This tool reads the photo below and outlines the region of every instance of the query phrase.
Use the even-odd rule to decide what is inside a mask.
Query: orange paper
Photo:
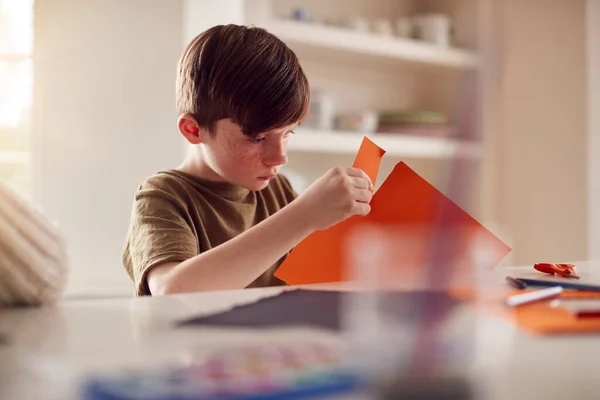
[[[504,310],[507,316],[512,319],[520,328],[536,334],[543,335],[574,333],[583,333],[600,332],[600,318],[591,317],[589,318],[578,318],[568,310],[560,307],[551,307],[549,301],[528,304],[509,310]],[[566,291],[559,297],[565,299],[600,299],[600,292],[578,291]]]
[[[522,290],[507,289],[502,291],[487,293],[485,301],[481,306],[483,310],[503,317],[510,320],[523,330],[539,335],[546,335],[600,332],[600,318],[578,318],[566,309],[558,307],[550,307],[550,301],[541,301],[512,308],[503,304],[508,296],[523,293]],[[600,292],[592,291],[574,291],[566,290],[560,295],[560,299],[600,299]],[[457,288],[449,290],[450,295],[460,300],[472,301],[476,299],[477,291],[472,288]]]
[[[349,234],[360,230],[366,225],[399,228],[410,234],[407,241],[399,240],[395,255],[398,264],[418,267],[427,262],[439,266],[440,272],[447,271],[446,267],[465,253],[470,239],[474,235],[492,251],[493,259],[488,260],[490,268],[498,264],[511,249],[464,211],[417,174],[401,161],[394,169],[372,199],[370,214],[364,217],[352,217],[326,230],[315,232],[300,243],[291,253],[275,274],[280,278],[291,284],[305,284],[335,282],[349,279],[346,274],[349,264],[348,256],[345,251]],[[363,169],[371,176],[376,176],[384,151],[365,138],[354,163],[356,167]],[[437,239],[439,232],[454,233],[452,244],[446,245]]]
[[[381,159],[386,152],[366,137],[365,137],[358,152],[355,160],[353,164],[353,168],[358,168],[364,171],[370,178],[373,184],[375,184],[380,165]]]
[[[275,275],[291,284],[303,284],[333,282],[343,281],[342,258],[342,248],[345,235],[357,222],[358,217],[352,217],[326,230],[316,231],[297,245],[277,271]],[[375,185],[381,159],[385,152],[365,136],[352,167],[363,169],[371,179]]]

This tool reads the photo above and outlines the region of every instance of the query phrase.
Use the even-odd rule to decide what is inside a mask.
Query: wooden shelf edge
[[[364,135],[358,132],[316,130],[303,128],[296,130],[296,135],[290,138],[288,151],[339,154],[356,154],[364,136],[368,137],[379,146],[385,150],[387,155],[405,157],[428,158],[446,158],[450,157],[473,158],[479,158],[482,153],[481,146],[477,143],[456,140],[447,138],[427,137],[411,135],[377,133]]]
[[[465,69],[474,69],[480,66],[480,57],[472,51],[455,48],[441,48],[425,42],[397,37],[379,35],[372,33],[363,33],[341,28],[295,21],[274,19],[265,23],[265,28],[286,42],[329,49],[382,57],[400,61],[409,61],[433,65]]]

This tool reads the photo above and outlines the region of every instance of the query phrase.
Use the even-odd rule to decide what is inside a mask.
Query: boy
[[[353,215],[367,215],[373,186],[364,171],[351,168],[334,168],[321,177],[300,196],[296,195],[288,181],[279,171],[287,161],[286,152],[288,137],[307,114],[310,100],[309,85],[296,56],[283,42],[263,29],[232,25],[214,27],[200,34],[185,49],[178,66],[177,89],[178,129],[192,146],[182,165],[175,169],[158,173],[142,182],[135,196],[131,222],[123,254],[123,263],[135,285],[137,295],[158,295],[199,291],[280,285],[286,284],[273,275],[290,250],[313,231],[329,227]]]

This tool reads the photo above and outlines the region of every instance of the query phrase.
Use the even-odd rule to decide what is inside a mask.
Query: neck
[[[194,181],[206,187],[210,187],[210,190],[222,197],[232,201],[244,201],[250,192],[250,190],[241,186],[236,185],[226,181],[211,168],[206,161],[201,153],[196,149],[191,146],[186,157],[182,164],[176,169],[200,180],[201,181]]]
[[[220,182],[224,181],[222,177],[217,174],[207,163],[201,151],[197,151],[194,146],[189,146],[185,160],[177,169],[199,178],[210,181]]]

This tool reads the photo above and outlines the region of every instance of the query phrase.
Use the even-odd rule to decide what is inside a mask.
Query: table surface
[[[87,374],[127,367],[159,365],[166,362],[201,357],[209,351],[244,344],[262,344],[285,343],[309,336],[336,343],[342,340],[338,333],[306,327],[261,330],[196,327],[174,328],[174,322],[190,317],[227,309],[236,304],[242,304],[279,293],[290,288],[265,288],[158,297],[130,298],[63,301],[55,305],[37,308],[0,310],[0,399],[77,399],[77,385]],[[482,379],[489,381],[483,397],[497,399],[527,398],[531,399],[600,398],[600,385],[597,380],[600,357],[600,335],[568,335],[541,337],[519,330],[508,320],[495,315],[477,312],[471,303],[459,306],[467,317],[476,320],[477,331],[470,337],[476,350],[473,366]],[[577,266],[582,279],[600,281],[600,262],[578,262]],[[497,284],[501,285],[505,275],[518,275],[532,268],[514,267],[496,271]],[[320,288],[343,288],[339,284]],[[460,331],[464,320],[454,327]]]

